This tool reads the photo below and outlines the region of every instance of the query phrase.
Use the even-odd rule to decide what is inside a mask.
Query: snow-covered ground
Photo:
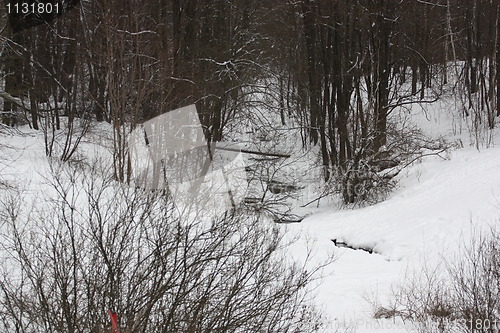
[[[373,254],[364,251],[345,248],[336,249],[339,259],[331,266],[332,274],[326,277],[318,292],[318,300],[335,320],[352,322],[358,328],[357,332],[370,332],[393,326],[391,322],[382,323],[371,319],[375,311],[366,299],[385,298],[390,291],[391,284],[399,282],[407,270],[421,266],[424,261],[429,262],[451,255],[460,243],[467,242],[473,226],[484,226],[498,223],[500,212],[500,148],[496,147],[479,152],[474,149],[464,149],[453,152],[450,160],[443,160],[437,157],[430,158],[412,167],[399,186],[389,199],[376,205],[354,210],[328,210],[308,217],[299,225],[287,226],[291,229],[315,238],[322,248],[334,247],[333,239],[342,240],[354,247],[373,249]],[[401,332],[406,332],[406,328],[401,327]],[[381,325],[387,325],[377,329]]]
[[[325,332],[408,332],[412,329],[409,325],[393,320],[373,320],[374,309],[369,301],[388,299],[392,284],[399,282],[408,270],[417,269],[425,263],[435,262],[454,253],[460,244],[468,241],[472,228],[498,224],[500,217],[500,143],[481,150],[469,146],[469,136],[464,126],[450,110],[453,106],[445,101],[429,106],[424,114],[418,107],[413,107],[410,119],[432,137],[445,136],[448,140],[460,142],[465,148],[454,150],[445,155],[428,157],[416,162],[398,176],[399,184],[387,200],[372,206],[356,209],[340,209],[329,205],[325,199],[319,208],[310,209],[307,213],[313,213],[300,223],[282,226],[291,234],[299,234],[302,239],[314,238],[315,260],[321,261],[331,250],[339,258],[325,269],[323,282],[316,291],[316,301],[328,316],[329,322]],[[17,186],[34,191],[43,183],[43,173],[48,164],[44,155],[43,136],[23,127],[24,135],[9,133],[0,134],[0,190]],[[105,151],[105,140],[93,138],[82,144],[81,149],[90,155],[98,151]],[[304,254],[304,243],[300,241],[290,247],[290,255],[299,258]],[[345,242],[353,247],[372,249],[372,254],[365,251],[334,247],[333,239]],[[99,135],[101,130],[96,128],[93,135]]]
[[[317,301],[330,316],[330,322],[326,332],[343,332],[346,328],[355,332],[402,332],[415,331],[415,327],[397,320],[373,319],[375,309],[370,302],[384,302],[391,294],[391,286],[402,283],[406,273],[422,271],[424,266],[431,269],[444,259],[452,257],[461,245],[470,241],[471,231],[500,224],[500,147],[497,142],[489,148],[478,150],[468,145],[469,137],[466,131],[458,132],[456,122],[443,103],[435,104],[424,113],[417,107],[413,108],[412,120],[429,135],[435,137],[444,136],[449,140],[461,141],[466,147],[452,151],[447,155],[427,157],[411,166],[398,176],[399,184],[387,200],[372,206],[356,209],[343,209],[323,208],[321,212],[308,217],[302,223],[288,226],[290,232],[316,239],[316,247],[324,249],[334,249],[338,258],[329,268],[321,286],[317,289]],[[362,250],[335,247],[333,239],[344,242],[355,248],[373,249],[372,254]],[[300,256],[304,249],[299,246],[291,249],[292,255]],[[322,252],[318,251],[317,260]]]

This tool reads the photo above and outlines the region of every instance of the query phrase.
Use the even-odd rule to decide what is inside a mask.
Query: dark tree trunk
[[[390,4],[383,0],[378,1],[379,14],[376,19],[374,31],[376,35],[375,40],[375,64],[378,89],[377,90],[375,108],[375,136],[373,150],[377,151],[386,144],[387,118],[387,110],[389,99],[389,78],[391,69],[390,66],[390,55],[391,18],[389,8]]]
[[[496,62],[495,66],[496,72],[495,78],[496,98],[496,106],[497,110],[496,115],[500,117],[500,5],[497,5],[496,18],[496,31],[495,52]]]
[[[315,25],[315,19],[311,2],[310,0],[302,0],[302,10],[307,59],[307,72],[309,87],[309,97],[310,119],[310,135],[312,142],[316,144],[318,141],[318,128],[321,109],[320,108],[320,88],[317,82],[318,77],[316,67],[316,54],[315,50],[316,46]]]
[[[23,77],[24,65],[22,57],[15,51],[16,47],[14,47],[8,51],[4,60],[4,70],[7,74],[5,77],[5,91],[14,97],[22,97],[24,91],[23,82]],[[2,123],[9,126],[16,126],[16,118],[15,114],[19,108],[15,103],[8,101],[4,101],[4,110],[7,114],[2,117]],[[23,36],[19,34],[13,35],[12,41],[17,44],[23,45]]]

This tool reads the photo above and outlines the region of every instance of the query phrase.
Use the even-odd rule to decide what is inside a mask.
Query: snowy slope
[[[329,251],[334,251],[339,258],[326,269],[322,285],[316,290],[318,303],[325,311],[329,319],[329,325],[324,332],[345,332],[347,328],[357,332],[406,332],[412,327],[390,320],[376,320],[372,318],[374,310],[366,299],[383,299],[388,297],[392,283],[400,282],[407,269],[418,269],[426,262],[436,262],[454,252],[459,244],[467,241],[473,225],[482,227],[499,223],[500,213],[500,145],[478,151],[468,145],[469,133],[457,131],[457,119],[446,112],[450,104],[440,102],[428,107],[425,114],[416,108],[412,109],[411,120],[428,134],[437,137],[443,135],[451,141],[460,140],[466,148],[455,150],[448,155],[428,157],[421,161],[417,162],[399,175],[399,185],[386,201],[372,206],[352,210],[348,209],[339,210],[326,199],[322,201],[323,206],[301,223],[283,226],[292,234],[299,234],[302,240],[291,246],[290,254],[294,259],[303,257],[306,238],[315,238],[315,260],[321,261]],[[0,134],[0,191],[18,185],[37,194],[44,182],[43,176],[48,164],[44,154],[43,135],[23,127],[24,135]],[[105,128],[96,128],[81,146],[81,152],[88,156],[109,156],[109,146]],[[335,247],[333,239],[341,240],[353,247],[372,249],[375,253]]]
[[[399,185],[387,200],[372,206],[351,210],[330,209],[308,217],[299,225],[289,226],[290,230],[317,239],[317,246],[324,249],[334,248],[339,258],[329,269],[334,273],[326,277],[317,292],[317,300],[330,316],[330,325],[324,332],[342,332],[347,328],[356,332],[407,332],[412,329],[409,324],[391,320],[373,320],[374,309],[368,301],[388,299],[392,285],[402,282],[403,275],[410,271],[421,271],[424,264],[430,266],[453,255],[461,244],[468,242],[472,229],[500,225],[500,146],[483,149],[465,148],[452,151],[448,156],[432,156],[414,164],[399,176]],[[444,135],[449,139],[467,141],[467,133],[453,132],[453,125],[449,118],[438,116],[444,110],[437,105],[426,116],[428,120],[417,114],[414,119],[428,134],[436,136]],[[373,254],[360,250],[334,247],[333,238],[355,248],[373,249]],[[291,249],[291,256],[300,256],[301,247]]]

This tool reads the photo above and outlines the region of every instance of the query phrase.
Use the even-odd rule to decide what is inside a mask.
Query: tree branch
[[[21,107],[22,108],[27,111],[31,111],[32,110],[24,105],[24,104],[20,98],[15,97],[4,91],[0,91],[0,98],[2,98],[7,101],[11,102]]]

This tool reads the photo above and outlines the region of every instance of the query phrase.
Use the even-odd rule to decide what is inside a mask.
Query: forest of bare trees
[[[288,231],[289,224],[304,221],[310,204],[333,194],[340,207],[354,207],[382,201],[396,183],[398,173],[424,156],[441,154],[465,143],[425,137],[420,127],[405,124],[414,108],[425,114],[425,107],[447,98],[453,101],[438,108],[463,126],[476,149],[491,144],[489,137],[500,118],[500,0],[141,0],[0,0],[0,133],[5,142],[31,136],[31,145],[18,154],[38,153],[21,159],[7,146],[7,167],[21,169],[4,183],[0,173],[0,330],[12,332],[159,332],[316,332],[339,319],[324,318],[322,309],[314,304],[318,282],[330,272],[330,266],[337,258],[326,245],[364,250],[374,257],[385,255],[370,248],[347,245],[347,239],[325,237],[327,245]],[[182,210],[166,174],[179,166],[194,184],[188,191],[199,188],[215,159],[211,148],[254,155],[253,164],[238,164],[244,176],[236,179],[247,189],[256,178],[263,193],[247,191],[236,204],[232,187],[223,188],[232,205],[228,209],[213,190],[201,193],[223,213],[190,199]],[[480,302],[488,305],[470,318],[493,318],[497,299],[497,236],[477,243],[465,258],[472,270],[456,265],[454,279],[459,310],[468,315]],[[148,134],[195,126],[203,163],[184,162],[181,148],[164,159],[165,146],[151,147]],[[394,299],[403,306],[403,313],[380,305],[377,318],[415,318],[414,304],[441,292],[441,285],[429,283],[430,292],[419,293],[410,285],[410,297]],[[154,162],[151,187],[147,168],[141,184],[134,176],[134,143],[140,142]],[[290,184],[278,181],[274,174],[287,173],[305,160],[304,172],[311,178]],[[278,207],[306,192],[314,194],[305,205],[282,212]],[[59,10],[41,13],[18,12],[22,4],[49,4]],[[186,105],[199,123],[193,126],[172,120]],[[145,128],[161,115],[168,120],[170,127]],[[291,151],[267,150],[278,136]],[[24,160],[33,164],[33,173],[11,180],[25,171]],[[434,299],[423,307],[428,315],[436,309]],[[220,166],[224,187],[230,173]],[[182,162],[168,170],[168,163],[177,158]],[[332,292],[330,302],[345,302]],[[302,256],[290,255],[292,244]],[[234,138],[242,133],[251,135],[239,141]],[[371,271],[362,278],[375,278]],[[323,260],[312,260],[320,252]]]
[[[1,62],[3,108],[1,112],[2,127],[26,124],[45,133],[47,155],[56,155],[64,160],[70,159],[86,126],[92,120],[113,124],[115,177],[122,181],[129,181],[130,164],[126,146],[126,136],[138,124],[175,108],[195,103],[208,141],[221,141],[227,133],[228,126],[251,103],[255,103],[255,93],[268,95],[278,102],[262,105],[280,113],[283,125],[292,118],[301,127],[304,146],[318,145],[325,181],[342,173],[344,202],[356,202],[358,194],[348,189],[362,181],[351,174],[368,164],[377,170],[400,162],[404,134],[389,123],[392,112],[413,103],[430,103],[440,98],[446,85],[453,81],[453,93],[459,95],[462,102],[457,112],[476,126],[493,128],[500,113],[499,66],[500,3],[488,0],[404,0],[312,0],[263,2],[256,0],[161,0],[157,1],[115,0],[104,1],[82,0],[58,19],[30,28],[14,27],[3,11]],[[58,130],[66,134],[66,142],[62,151],[54,152],[53,141]]]

